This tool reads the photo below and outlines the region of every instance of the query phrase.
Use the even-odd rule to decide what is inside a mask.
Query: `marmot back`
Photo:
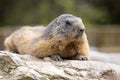
[[[32,27],[28,26],[25,26],[23,27],[18,30],[14,32],[8,37],[5,39],[4,43],[7,50],[11,52],[16,52],[21,54],[25,54],[26,53],[22,51],[27,51],[28,46],[27,45],[29,45],[33,39],[38,37],[38,33],[39,35],[40,36],[45,29],[45,27],[41,26]],[[22,50],[25,49],[27,50]],[[23,45],[24,43],[25,45]]]
[[[55,55],[58,55],[63,58],[68,59],[73,59],[86,60],[88,58],[89,52],[89,47],[87,39],[85,32],[85,28],[83,23],[81,19],[81,18],[68,14],[62,14],[51,22],[46,28],[44,27],[39,26],[37,27],[24,27],[16,31],[8,37],[6,39],[4,43],[7,50],[12,52],[16,52],[22,54],[30,54],[37,57],[43,57]]]

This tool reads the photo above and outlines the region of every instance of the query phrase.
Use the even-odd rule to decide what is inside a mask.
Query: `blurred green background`
[[[120,4],[119,6],[120,0],[0,0],[0,50],[2,50],[4,49],[3,44],[3,42],[6,36],[7,36],[15,30],[20,27],[26,25],[34,26],[39,25],[46,25],[56,17],[64,13],[72,14],[76,16],[81,17],[85,25],[87,30],[86,30],[88,37],[89,42],[91,46],[93,46],[97,47],[100,51],[109,52],[120,52]]]

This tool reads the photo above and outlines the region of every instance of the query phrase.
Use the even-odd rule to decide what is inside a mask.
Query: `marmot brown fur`
[[[59,55],[61,58],[66,59],[71,59],[86,60],[88,58],[89,52],[89,47],[85,32],[85,28],[83,23],[81,19],[81,18],[68,14],[63,14],[61,15],[55,19],[46,27],[39,26],[35,27],[31,27],[27,26],[23,27],[20,29],[16,31],[8,37],[6,39],[4,43],[7,50],[12,52],[16,52],[22,54],[30,54],[34,56],[43,58],[43,57],[55,55]]]

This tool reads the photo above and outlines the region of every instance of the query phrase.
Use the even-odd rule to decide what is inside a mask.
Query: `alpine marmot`
[[[29,54],[34,56],[43,58],[49,56],[59,55],[62,59],[70,59],[83,60],[87,60],[89,55],[89,46],[85,31],[85,27],[81,19],[81,18],[74,16],[70,14],[62,14],[56,18],[49,24],[45,27],[41,26],[32,27],[26,26],[21,28],[13,33],[8,37],[6,39],[4,42],[5,46],[8,51],[15,52],[21,54]]]

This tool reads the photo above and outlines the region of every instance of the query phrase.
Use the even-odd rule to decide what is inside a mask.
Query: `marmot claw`
[[[50,56],[52,58],[52,60],[57,61],[63,61],[63,59],[58,55],[54,55]]]

